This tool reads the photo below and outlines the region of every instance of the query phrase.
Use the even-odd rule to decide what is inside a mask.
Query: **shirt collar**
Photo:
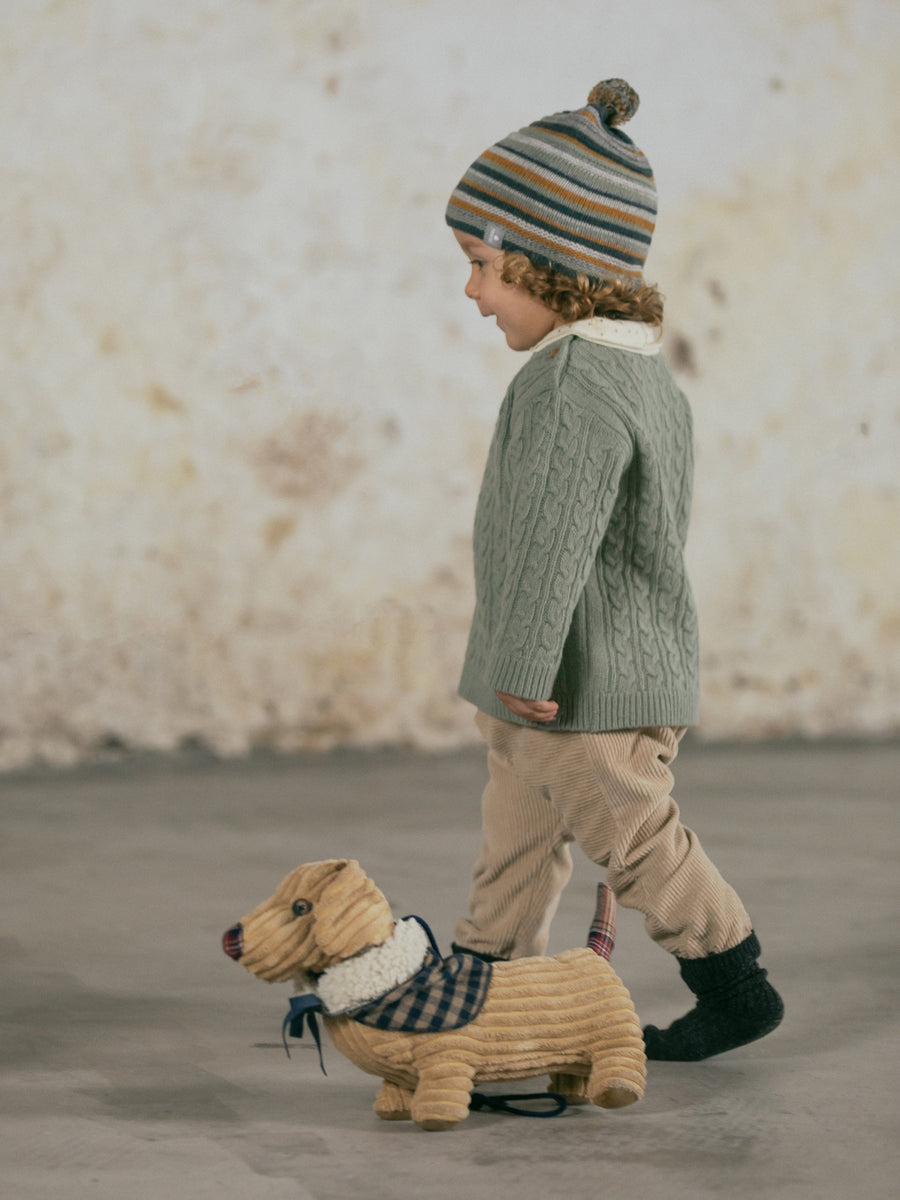
[[[573,336],[586,340],[643,355],[657,355],[661,348],[661,328],[646,323],[599,317],[591,317],[555,328],[532,348],[532,353],[538,353],[553,343],[566,337]]]

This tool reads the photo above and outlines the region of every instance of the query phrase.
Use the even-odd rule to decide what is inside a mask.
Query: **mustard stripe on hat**
[[[445,215],[448,225],[486,241],[493,247],[521,251],[533,260],[572,277],[581,273],[593,278],[613,276],[640,281],[655,224],[656,190],[652,171],[643,153],[616,126],[630,119],[638,107],[638,96],[625,81],[613,79],[598,84],[590,93],[586,108],[542,118],[488,148],[468,169],[451,196]]]

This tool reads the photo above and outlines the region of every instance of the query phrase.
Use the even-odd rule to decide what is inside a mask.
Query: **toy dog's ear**
[[[342,961],[371,946],[379,945],[389,937],[394,926],[391,910],[384,896],[355,860],[347,860],[338,870],[332,882],[328,884],[316,904],[315,941],[325,957],[332,963]]]

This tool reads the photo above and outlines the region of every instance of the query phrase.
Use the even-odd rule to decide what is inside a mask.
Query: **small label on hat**
[[[493,248],[498,249],[502,248],[504,234],[502,229],[495,224],[489,223],[485,229],[483,240],[487,245]]]

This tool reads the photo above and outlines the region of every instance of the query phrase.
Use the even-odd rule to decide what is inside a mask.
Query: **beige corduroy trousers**
[[[550,924],[572,870],[570,844],[576,841],[590,860],[607,869],[606,880],[621,904],[643,912],[648,935],[665,949],[683,958],[698,958],[734,947],[751,933],[751,921],[738,896],[704,852],[696,835],[681,823],[678,808],[671,795],[673,777],[670,768],[685,730],[661,727],[593,733],[542,730],[503,721],[479,712],[475,721],[487,743],[490,778],[482,799],[483,847],[473,872],[469,918],[456,923],[455,942],[474,951],[514,958],[545,953]]]

